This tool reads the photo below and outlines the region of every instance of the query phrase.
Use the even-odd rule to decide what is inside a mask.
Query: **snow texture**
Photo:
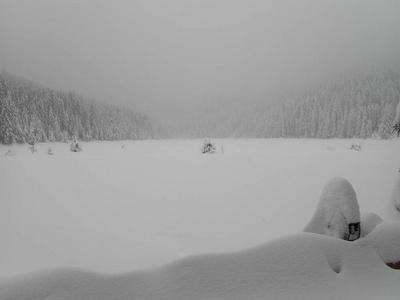
[[[343,239],[349,234],[348,229],[349,224],[360,222],[360,212],[356,194],[351,184],[344,178],[337,177],[328,181],[328,182],[324,187],[317,207],[311,220],[304,230],[306,232],[316,233]]]

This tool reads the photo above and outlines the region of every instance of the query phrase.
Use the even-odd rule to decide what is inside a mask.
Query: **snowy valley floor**
[[[0,260],[0,278],[32,271],[57,267],[75,267],[107,274],[135,271],[162,266],[170,262],[196,254],[209,253],[225,253],[247,249],[271,241],[272,245],[280,244],[275,239],[301,232],[314,213],[323,186],[328,180],[337,176],[345,177],[355,189],[362,214],[373,211],[379,215],[390,198],[400,166],[400,139],[376,140],[234,139],[213,140],[217,145],[217,154],[201,154],[200,149],[204,140],[162,140],[83,143],[83,153],[70,153],[68,143],[37,144],[38,152],[31,154],[27,145],[0,146],[0,226],[0,237],[3,245]],[[399,274],[374,260],[372,266],[379,265],[377,274],[383,276],[381,280],[398,282]],[[236,261],[234,255],[216,255],[216,264],[229,268],[233,265],[224,259]],[[249,257],[259,257],[256,250],[246,250],[235,255],[256,264]],[[307,253],[304,242],[294,242],[289,248],[300,244],[299,253]],[[352,144],[361,145],[361,151],[350,150]],[[357,247],[341,241],[339,247]],[[312,237],[309,244],[320,243],[319,239]],[[187,268],[183,261],[178,273]],[[275,253],[269,245],[265,253]],[[5,155],[9,149],[16,155]],[[47,154],[48,146],[55,155]],[[287,241],[299,239],[296,235]],[[346,285],[345,290],[350,290],[352,286]],[[358,279],[350,283],[359,284]]]

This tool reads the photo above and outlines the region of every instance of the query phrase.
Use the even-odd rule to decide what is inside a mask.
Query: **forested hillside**
[[[85,141],[96,140],[103,140],[144,139],[153,137],[152,122],[147,116],[111,105],[84,99],[75,93],[52,90],[11,75],[3,71],[0,75],[0,142],[4,144],[52,141],[64,141],[75,138]]]
[[[165,138],[241,137],[264,138],[294,137],[301,138],[372,138],[389,139],[392,135],[397,106],[400,102],[400,67],[388,70],[348,76],[334,80],[322,86],[291,98],[269,99],[257,103],[241,101],[234,103],[229,99],[205,102],[187,111],[187,115],[177,116],[177,121],[174,126],[157,123],[157,126],[145,115],[111,105],[84,99],[75,93],[52,90],[6,73],[0,73],[0,142],[5,144],[31,142],[60,141],[76,138],[84,141],[101,140],[145,139],[157,136]]]
[[[216,137],[253,137],[272,138],[287,137],[310,138],[378,138],[386,139],[392,137],[393,123],[396,113],[396,108],[400,100],[400,68],[393,69],[365,74],[355,74],[334,80],[318,88],[291,98],[284,98],[272,102],[276,104],[251,104],[251,100],[247,105],[231,106],[218,103],[211,103],[199,107],[197,111],[202,111],[201,116],[196,119],[192,118],[191,122],[186,126],[183,135],[201,137],[205,136]]]
[[[396,107],[400,100],[400,70],[391,70],[385,72],[366,75],[361,75],[342,79],[310,92],[303,96],[292,100],[269,111],[264,116],[264,122],[262,133],[263,137],[295,137],[328,138],[336,137],[341,138],[370,138],[376,135],[385,140],[391,136],[393,123],[396,113]]]

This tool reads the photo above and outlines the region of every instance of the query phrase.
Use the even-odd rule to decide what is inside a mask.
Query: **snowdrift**
[[[400,292],[400,272],[389,268],[385,263],[400,260],[400,223],[382,222],[367,236],[354,242],[350,242],[339,239],[312,233],[301,233],[275,240],[251,249],[234,253],[201,255],[183,259],[159,268],[118,275],[102,275],[79,270],[68,269],[38,272],[12,278],[4,279],[0,282],[0,300],[20,299],[63,299],[67,300],[98,299],[222,299],[397,299]]]
[[[400,221],[400,169],[399,171],[396,178],[394,186],[393,191],[384,211],[384,218],[389,220]]]

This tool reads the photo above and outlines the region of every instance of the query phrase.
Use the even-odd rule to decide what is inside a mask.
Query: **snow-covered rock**
[[[317,207],[311,220],[304,229],[304,232],[310,232],[345,239],[349,239],[350,232],[349,231],[349,224],[360,224],[360,216],[359,207],[356,194],[351,184],[345,179],[340,177],[336,177],[328,181],[328,182],[324,187]]]

